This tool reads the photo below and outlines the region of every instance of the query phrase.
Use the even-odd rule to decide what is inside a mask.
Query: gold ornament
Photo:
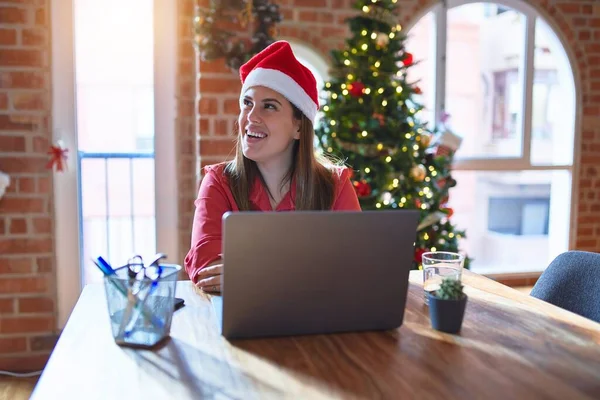
[[[389,42],[389,36],[383,33],[378,33],[376,38],[376,42],[377,46],[382,47],[382,48],[387,47],[387,46]]]
[[[421,164],[420,164],[411,168],[410,173],[411,177],[417,182],[421,182],[425,179],[426,175],[426,168]]]
[[[421,137],[421,142],[424,148],[427,148],[431,142],[431,135],[427,134],[423,134],[419,137]]]

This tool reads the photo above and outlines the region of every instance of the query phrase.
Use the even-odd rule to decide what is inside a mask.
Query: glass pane
[[[454,171],[453,176],[458,185],[450,191],[449,203],[454,212],[453,223],[466,231],[467,239],[462,239],[461,247],[472,259],[471,270],[478,273],[502,273],[536,271],[542,271],[559,254],[568,250],[570,215],[571,173],[565,170],[550,171],[491,172],[471,171]]]
[[[534,80],[532,107],[532,125],[531,164],[536,165],[572,165],[573,159],[575,112],[575,91],[573,74],[566,54],[562,45],[554,32],[542,19],[537,18],[535,31]]]
[[[81,186],[82,234],[84,239],[82,245],[82,259],[85,267],[83,270],[83,281],[86,283],[101,281],[102,276],[99,270],[92,265],[90,260],[95,257],[108,254],[107,235],[107,222],[106,175],[106,170],[107,166],[104,159],[84,159],[80,165],[80,172],[82,177]]]
[[[78,143],[81,160],[81,189],[83,281],[88,283],[100,280],[101,275],[89,259],[101,255],[115,266],[123,265],[133,254],[152,255],[156,250],[154,187],[154,158],[139,158],[139,153],[154,153],[154,57],[153,2],[145,0],[104,0],[74,0],[75,57]]]
[[[523,14],[508,8],[486,3],[474,3],[453,8],[448,11],[447,30],[447,66],[445,110],[450,116],[449,122],[453,130],[465,139],[456,154],[456,158],[500,158],[521,156],[522,130],[521,126],[523,90],[522,79],[522,67],[525,33],[525,18]]]
[[[433,129],[435,125],[434,117],[435,93],[435,58],[436,34],[435,13],[429,12],[414,25],[408,33],[408,38],[406,42],[406,48],[413,56],[415,63],[412,67],[407,69],[407,76],[408,82],[416,82],[422,93],[419,98],[414,99],[425,107],[417,116],[420,121],[428,123],[428,128]]]
[[[147,137],[153,138],[153,122],[153,2],[145,0],[107,0],[103,1],[91,0],[75,0],[75,39],[78,137],[80,150],[88,152],[128,152],[148,150]]]

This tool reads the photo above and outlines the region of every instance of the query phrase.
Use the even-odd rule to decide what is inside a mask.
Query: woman
[[[208,292],[220,292],[223,267],[221,256],[221,216],[228,211],[356,210],[360,210],[358,199],[349,178],[352,171],[334,165],[315,156],[313,145],[314,135],[313,123],[318,110],[318,91],[315,79],[311,72],[296,59],[288,43],[284,41],[274,43],[255,56],[240,68],[240,75],[243,86],[240,95],[240,113],[238,119],[238,135],[235,159],[230,162],[207,166],[203,170],[203,178],[199,189],[193,225],[191,247],[185,259],[185,266],[191,280],[200,288]]]

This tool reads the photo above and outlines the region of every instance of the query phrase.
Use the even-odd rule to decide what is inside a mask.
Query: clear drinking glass
[[[128,266],[115,269],[115,274],[105,276],[104,281],[109,315],[114,339],[117,344],[135,347],[150,348],[158,344],[170,334],[171,321],[174,311],[177,277],[181,266],[172,264],[161,264],[162,269],[159,279],[156,273],[156,278],[130,279],[128,275]]]
[[[439,289],[441,283],[444,278],[449,278],[461,280],[462,269],[464,262],[464,256],[458,253],[438,251],[440,252],[427,252],[422,255],[423,279],[424,295],[425,303],[428,304],[428,294]]]

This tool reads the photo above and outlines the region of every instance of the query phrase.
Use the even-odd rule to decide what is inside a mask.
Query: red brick
[[[58,339],[58,334],[50,334],[48,335],[38,336],[29,338],[29,348],[33,351],[51,351],[55,346]]]
[[[591,249],[595,249],[597,245],[597,240],[595,239],[588,239],[578,238],[576,242],[576,248],[580,249],[587,248]]]
[[[232,134],[230,133],[233,133],[228,130],[229,122],[228,120],[222,119],[217,119],[219,120],[215,120],[214,127],[214,134],[220,136],[226,136]]]
[[[13,299],[0,299],[0,315],[9,314],[13,314],[14,312],[14,303]]]
[[[46,211],[45,199],[41,198],[27,198],[5,197],[0,204],[0,213],[42,213]]]
[[[330,12],[320,12],[318,16],[318,21],[322,23],[328,23],[332,24],[333,23],[335,19],[333,14]]]
[[[314,22],[318,21],[318,13],[315,11],[300,11],[298,14],[298,19],[303,22]]]
[[[234,154],[234,142],[231,140],[202,139],[201,139],[200,144],[200,152],[201,156],[228,156]]]
[[[40,89],[45,87],[46,83],[45,75],[41,72],[35,71],[0,71],[0,88],[7,88]]]
[[[54,312],[54,299],[47,297],[25,297],[17,299],[19,313],[39,313]]]
[[[592,14],[593,12],[593,7],[590,5],[582,5],[582,13],[585,14]]]
[[[0,115],[0,131],[4,130],[17,131],[32,131],[36,129],[36,124],[30,121],[24,120],[26,119],[21,119],[14,115]]]
[[[37,217],[33,219],[33,225],[34,233],[36,234],[47,233],[51,233],[52,231],[52,219],[49,217]]]
[[[11,337],[7,338],[0,338],[0,354],[17,353],[26,351],[27,347],[27,341],[25,337]]]
[[[41,8],[35,11],[35,24],[38,25],[46,25],[47,23],[47,13],[45,9]]]
[[[10,157],[0,157],[0,170],[1,170],[8,174],[15,173],[37,173],[46,171],[46,166],[48,162],[47,156],[41,157]],[[0,209],[1,211],[2,204],[0,204]]]
[[[0,276],[0,293],[6,294],[27,293],[39,293],[47,291],[49,282],[48,275],[41,275],[41,276],[21,278]]]
[[[53,251],[53,244],[51,238],[9,238],[7,239],[0,239],[0,254],[11,254],[42,253],[49,253]]]
[[[0,276],[7,274],[24,274],[32,272],[32,259],[25,257],[19,258],[0,258]]]
[[[47,177],[38,177],[37,182],[37,192],[41,194],[50,194],[51,186],[51,182],[50,178],[46,176]]]
[[[226,114],[237,115],[240,111],[240,103],[238,99],[234,99],[226,99],[223,104],[224,104],[224,113]]]
[[[590,31],[580,31],[578,35],[579,40],[587,40],[591,39],[591,35],[592,36]]]
[[[347,33],[347,32],[346,28],[338,27],[326,27],[322,29],[322,36],[325,37],[332,37],[336,36],[345,37]]]
[[[297,7],[323,7],[327,5],[327,0],[293,0],[293,5]]]
[[[593,79],[598,78],[600,78],[600,69],[592,69],[594,70],[590,70],[590,74],[589,77]],[[599,98],[590,98],[591,102],[597,102],[597,99]],[[599,32],[596,33],[600,33],[600,30]]]
[[[4,357],[0,358],[0,369],[4,370],[8,370],[16,372],[27,372],[39,370],[42,370],[45,366],[49,358],[49,352],[48,354],[24,355],[20,356],[8,357]]]
[[[37,257],[36,261],[37,265],[37,272],[41,273],[52,272],[53,272],[54,258],[52,257]]]
[[[35,193],[35,178],[31,177],[22,177],[18,179],[18,189],[19,193]]]
[[[42,67],[42,55],[41,51],[37,50],[17,49],[3,49],[0,53],[0,66],[11,67]]]
[[[210,120],[207,118],[199,118],[199,133],[202,134],[209,134],[210,128]]]
[[[47,101],[47,97],[45,93],[15,93],[12,97],[12,101],[14,109],[19,110],[45,110],[48,108]]]
[[[17,31],[14,29],[0,29],[0,45],[15,45],[17,42]]]
[[[564,3],[559,3],[561,4],[557,4],[557,8],[561,10],[563,12],[567,14],[579,14],[581,11],[580,7],[578,4]]]
[[[596,28],[600,27],[600,18],[591,18],[588,23],[590,27],[594,27]]]
[[[0,218],[0,235],[4,235],[6,231],[6,219],[4,218]]]
[[[4,110],[8,109],[9,102],[8,99],[8,94],[6,93],[0,93],[0,110]]]
[[[26,9],[19,8],[13,7],[0,7],[0,24],[23,24],[27,22],[27,16]]]
[[[55,327],[55,319],[51,316],[39,316],[31,317],[21,316],[19,317],[4,317],[0,326],[0,333],[6,333],[8,334],[15,333],[51,332]]]
[[[33,138],[33,151],[34,153],[38,153],[47,154],[47,152],[50,146],[50,141],[47,137],[43,137],[37,136]]]
[[[283,21],[289,21],[293,19],[294,14],[292,9],[285,8],[284,10],[283,8],[279,10],[282,16]]]
[[[41,29],[22,29],[22,44],[26,46],[39,46],[46,45],[48,42],[47,32],[45,29]]]
[[[9,226],[10,228],[9,233],[12,234],[23,234],[27,233],[27,223],[26,219],[22,218],[12,218],[10,221]]]
[[[227,93],[234,93],[239,94],[241,87],[239,80],[235,79],[215,78],[208,79],[206,78],[201,78],[199,84],[201,93],[216,93],[220,94]]]
[[[25,138],[22,136],[0,135],[0,152],[25,152]],[[1,93],[0,98],[1,100]]]
[[[213,115],[217,114],[218,110],[218,106],[217,99],[213,98],[201,98],[198,103],[198,113],[201,115]]]

